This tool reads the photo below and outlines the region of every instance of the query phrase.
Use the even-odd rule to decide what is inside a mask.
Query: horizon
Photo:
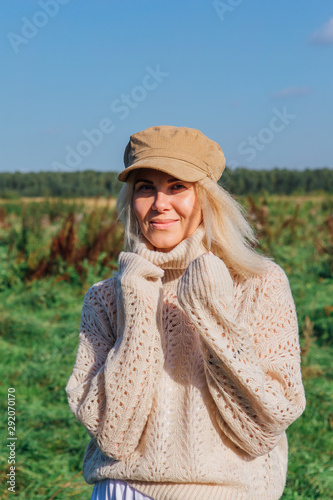
[[[77,174],[87,172],[101,173],[105,174],[107,173],[119,175],[119,171],[115,170],[99,170],[88,168],[87,169],[64,171],[59,170],[57,171],[51,169],[49,170],[24,170],[6,171],[0,170],[0,174],[28,174],[51,173],[55,175],[59,173],[66,174]],[[238,170],[246,170],[256,172],[267,172],[275,170],[279,171],[284,170],[291,172],[295,172],[299,173],[307,171],[328,170],[333,170],[332,167],[325,166],[311,167],[306,167],[299,169],[284,167],[258,168],[251,167],[247,167],[239,165],[234,168],[230,168],[227,164],[225,169],[232,173]]]

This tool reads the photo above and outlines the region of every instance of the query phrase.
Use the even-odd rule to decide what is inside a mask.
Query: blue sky
[[[301,169],[309,167],[333,166],[333,98],[333,3],[314,0],[301,0],[270,2],[262,0],[227,0],[223,1],[157,0],[1,0],[0,11],[2,77],[0,83],[1,107],[1,125],[0,171],[69,171],[90,169],[118,171],[122,169],[123,152],[130,135],[149,126],[164,124],[197,128],[220,144],[230,167],[266,168],[281,167]]]

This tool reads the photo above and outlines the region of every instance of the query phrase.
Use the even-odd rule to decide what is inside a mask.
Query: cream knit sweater
[[[278,265],[271,263],[264,276],[243,280],[231,275],[222,260],[205,252],[202,245],[203,229],[199,229],[169,253],[153,252],[141,242],[137,253],[123,252],[119,258],[118,276],[93,285],[85,296],[82,313],[80,340],[75,366],[66,388],[71,410],[84,425],[92,438],[86,450],[83,468],[86,481],[92,483],[108,478],[124,480],[143,493],[157,500],[220,500],[231,499],[274,500],[280,498],[284,488],[287,466],[287,442],[284,430],[303,412],[305,401],[301,377],[297,322],[294,304],[286,276]]]

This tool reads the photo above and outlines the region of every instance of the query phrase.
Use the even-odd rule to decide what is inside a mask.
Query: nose
[[[155,194],[154,201],[152,205],[152,209],[157,211],[162,212],[169,209],[170,208],[170,204],[169,195],[161,190],[157,190]]]

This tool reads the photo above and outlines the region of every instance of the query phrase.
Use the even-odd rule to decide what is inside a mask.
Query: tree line
[[[19,172],[12,173],[0,172],[0,198],[31,197],[93,197],[97,196],[116,197],[122,185],[117,178],[118,172],[103,172],[90,170],[71,172],[55,172],[47,171],[23,173]],[[269,170],[251,170],[244,168],[231,169],[227,167],[220,180],[220,184],[231,193],[236,195],[259,194],[302,194],[318,191],[333,193],[333,169],[327,168],[299,170],[280,169],[276,168]]]

